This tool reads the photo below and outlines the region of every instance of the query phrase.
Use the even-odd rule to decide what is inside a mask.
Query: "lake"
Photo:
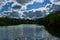
[[[9,26],[5,26],[1,27],[0,25],[0,40],[60,40],[60,39],[55,37],[50,34],[45,30],[44,26],[40,25],[30,24],[20,24],[22,25]]]

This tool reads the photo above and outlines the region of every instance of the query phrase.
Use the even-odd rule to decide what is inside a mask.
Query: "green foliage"
[[[53,12],[55,13],[51,14],[45,18],[43,18],[48,20],[44,20],[48,23],[46,25],[44,24],[47,31],[48,29],[48,32],[55,36],[60,37],[60,30],[59,32],[60,28],[60,11],[56,12]]]

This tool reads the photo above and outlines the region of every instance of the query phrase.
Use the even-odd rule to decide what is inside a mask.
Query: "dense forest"
[[[56,11],[58,12],[53,12],[49,15],[44,18],[42,18],[34,20],[30,20],[26,19],[27,20],[23,19],[19,19],[9,18],[5,17],[7,18],[0,18],[0,26],[5,26],[14,25],[27,24],[31,24],[44,25],[45,27],[47,31],[48,29],[48,33],[49,32],[53,35],[59,37],[60,37],[60,30],[59,32],[60,28],[60,11]]]

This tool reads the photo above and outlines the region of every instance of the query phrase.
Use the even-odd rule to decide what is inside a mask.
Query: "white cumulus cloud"
[[[23,15],[26,16],[28,14],[24,15],[24,12],[30,13],[28,12],[32,11],[33,13],[32,14],[36,12],[37,11],[41,12],[42,13],[40,14],[45,13],[44,15],[47,15],[54,10],[50,9],[52,8],[54,3],[56,5],[60,5],[60,0],[50,0],[50,1],[52,4],[46,4],[45,7],[35,8],[37,9],[26,10],[28,5],[32,5],[31,4],[33,5],[34,2],[37,2],[42,3],[46,0],[33,0],[30,2],[24,4],[24,5],[19,3],[14,0],[13,0],[10,0],[5,2],[12,2],[13,1],[15,3],[11,6],[14,7],[12,6],[17,5],[21,6],[21,9],[17,9],[17,10],[10,8],[10,10],[8,11],[14,12],[12,11],[18,12],[19,16],[19,18],[24,19],[22,18],[29,19],[33,19],[38,17],[35,17],[29,18],[29,16],[25,17],[23,17]],[[38,18],[40,18],[44,17],[42,16],[40,17]],[[23,1],[25,0],[20,0]],[[4,4],[5,4],[5,3],[4,2]],[[0,6],[0,8],[1,8],[1,7]],[[21,12],[21,10],[22,10],[22,11]],[[29,14],[29,15],[30,15],[31,14]],[[35,15],[36,15],[36,14],[35,13]],[[5,14],[5,16],[6,16],[6,15]]]
[[[40,2],[41,3],[45,1],[43,0],[33,0],[36,2]]]
[[[50,0],[52,4],[59,5],[60,5],[60,0]]]

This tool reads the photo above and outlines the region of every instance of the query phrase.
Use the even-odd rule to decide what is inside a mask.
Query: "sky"
[[[56,10],[58,8],[58,6],[60,6],[60,0],[8,0],[7,2],[6,0],[2,1],[2,0],[0,0],[1,1],[0,4],[2,5],[0,6],[0,17],[2,15],[4,16],[3,14],[6,12],[10,12],[10,13],[14,11],[17,12],[18,15],[19,16],[19,18],[34,19],[34,18],[40,18],[42,17],[49,14],[50,12],[53,12],[53,10]],[[53,5],[55,7],[54,5],[56,5],[57,6],[56,9],[53,9]],[[13,15],[13,14],[16,15],[13,13],[11,15]],[[20,7],[19,9],[18,7]],[[36,15],[38,13],[38,15]],[[7,15],[6,13],[5,15]],[[28,17],[27,15],[29,15]],[[40,15],[39,17],[38,15]],[[31,12],[33,12],[31,13]],[[44,14],[44,13],[46,13]],[[41,16],[41,15],[43,15]],[[25,16],[23,17],[23,16]],[[51,9],[52,8],[52,9]],[[39,12],[39,13],[38,12]],[[9,14],[10,15],[10,14]],[[19,15],[20,15],[20,16]],[[13,16],[12,16],[13,17]],[[37,16],[38,16],[38,17]]]
[[[44,7],[48,4],[52,4],[51,3],[49,0],[45,0],[45,1],[41,3],[39,2],[34,2],[33,4],[27,5],[27,9],[26,10],[36,9],[39,8]]]

